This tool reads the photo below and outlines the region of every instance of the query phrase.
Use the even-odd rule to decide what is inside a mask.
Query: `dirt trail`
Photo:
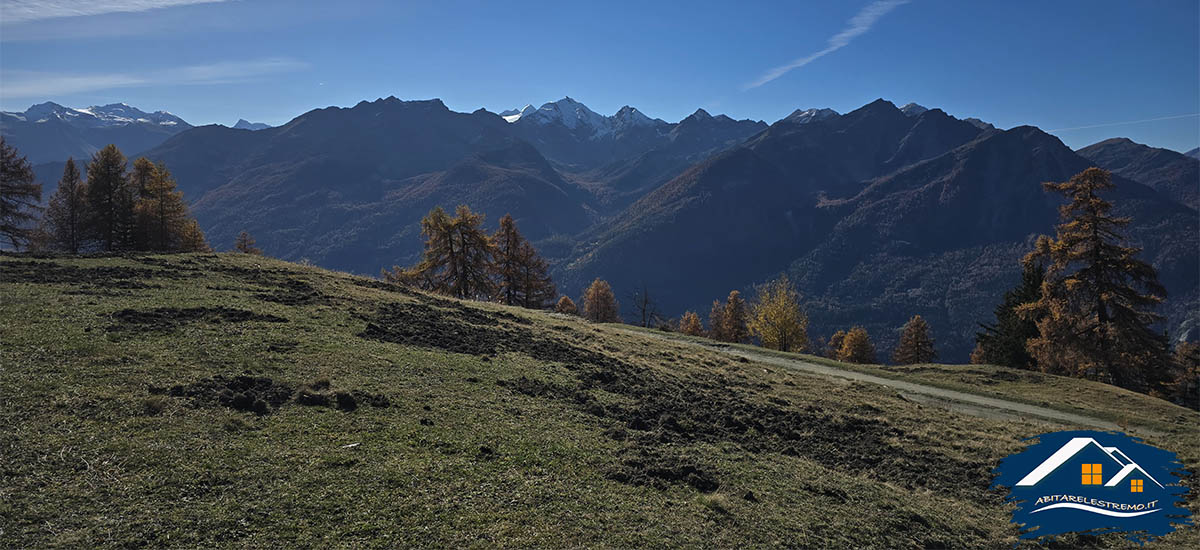
[[[945,407],[953,411],[987,418],[1022,419],[1088,427],[1114,431],[1139,432],[1148,435],[1161,435],[1157,431],[1130,425],[1124,431],[1115,422],[1038,406],[899,380],[757,352],[741,349],[718,343],[703,343],[663,334],[619,329],[626,333],[647,336],[680,344],[701,347],[734,356],[812,374],[880,385],[896,389],[904,398],[924,404]]]

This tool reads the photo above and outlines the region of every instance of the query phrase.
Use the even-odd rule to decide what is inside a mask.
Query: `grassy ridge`
[[[986,491],[992,467],[1045,425],[970,417],[909,402],[886,388],[815,377],[555,315],[442,299],[320,269],[236,254],[74,259],[0,258],[0,470],[0,547],[375,547],[420,546],[515,547],[746,546],[917,548],[1009,548],[1017,536],[999,494]],[[1170,405],[1166,421],[1157,401],[1133,394],[1121,401],[1169,434],[1155,443],[1179,452],[1191,470],[1200,464],[1197,414]],[[1065,380],[1062,387],[1079,410],[1107,411],[1112,401],[1085,381]],[[1189,547],[1200,542],[1196,528],[1161,540],[1162,547]],[[1066,545],[1125,546],[1119,537],[1068,539]]]

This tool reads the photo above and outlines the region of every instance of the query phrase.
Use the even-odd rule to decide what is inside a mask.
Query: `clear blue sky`
[[[1004,1],[915,0],[900,5],[870,1],[786,2],[602,2],[391,1],[165,0],[4,0],[0,5],[0,110],[21,110],[47,99],[73,107],[122,101],[147,110],[168,110],[195,124],[232,123],[240,118],[279,124],[310,109],[393,95],[405,99],[441,97],[452,110],[499,110],[550,101],[568,95],[607,115],[628,103],[650,115],[674,122],[700,107],[735,117],[774,121],[797,108],[830,107],[843,113],[881,96],[900,105],[913,101],[963,117],[976,116],[1004,128],[1029,123],[1054,132],[1073,148],[1114,136],[1183,151],[1200,145],[1200,8],[1197,1]]]

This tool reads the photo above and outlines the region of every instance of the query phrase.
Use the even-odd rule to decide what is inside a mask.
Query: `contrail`
[[[1049,132],[1055,132],[1106,127],[1134,124],[1157,121],[1188,118],[1200,116],[1200,113],[1191,113],[1193,114],[1176,115],[1137,120],[1120,122],[1116,122],[1074,127],[1062,128],[1047,130]]]
[[[849,44],[854,38],[867,32],[880,18],[900,5],[906,4],[910,0],[876,0],[864,8],[848,21],[847,27],[829,39],[826,48],[805,57],[799,58],[785,65],[773,68],[765,73],[758,79],[745,85],[742,89],[747,90],[761,86],[781,76],[794,69],[804,66],[817,59],[835,51]]]

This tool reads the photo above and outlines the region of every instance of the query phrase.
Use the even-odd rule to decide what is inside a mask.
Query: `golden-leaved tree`
[[[837,359],[846,362],[863,364],[876,362],[876,354],[874,346],[866,330],[862,327],[854,327],[844,335]]]
[[[519,231],[511,215],[506,214],[500,221],[498,229],[492,238],[494,249],[494,269],[496,281],[496,295],[501,303],[535,309],[545,309],[558,293],[548,273],[548,266],[529,242]]]
[[[808,318],[800,306],[798,293],[786,275],[782,275],[778,278],[757,287],[757,295],[751,310],[747,325],[750,334],[759,338],[763,347],[786,352],[791,351],[802,352],[807,350],[809,344],[807,332]]]
[[[182,192],[178,191],[176,182],[165,165],[161,164],[156,165],[144,158],[140,158],[135,161],[131,182],[137,194],[134,210],[136,222],[136,240],[140,249],[159,251],[203,251],[208,247],[198,226],[190,216],[184,203]]]
[[[620,322],[619,305],[611,288],[607,281],[597,278],[589,286],[585,291],[583,299],[583,316],[594,322]]]
[[[569,297],[564,295],[560,298],[555,306],[555,312],[564,314],[573,315],[579,314],[576,304]]]
[[[1037,319],[1038,336],[1029,340],[1026,346],[1041,369],[1047,372],[1083,377],[1107,382],[1136,391],[1160,390],[1169,377],[1170,359],[1164,337],[1151,327],[1163,318],[1152,310],[1163,301],[1166,293],[1153,267],[1137,258],[1140,249],[1125,244],[1124,228],[1131,220],[1111,215],[1112,205],[1100,195],[1114,187],[1109,172],[1097,168],[1089,168],[1065,182],[1043,184],[1047,190],[1063,193],[1070,201],[1060,208],[1061,223],[1056,228],[1056,238],[1041,236],[1025,262],[1045,262],[1046,272],[1039,299],[1018,309],[1024,316]]]
[[[825,356],[835,360],[839,357],[846,333],[846,330],[839,330],[831,335],[826,345]]]
[[[937,356],[928,323],[919,315],[914,315],[903,327],[900,340],[892,356],[892,361],[897,364],[905,365],[910,364],[927,363],[933,361]]]
[[[698,314],[692,311],[686,311],[682,316],[679,323],[679,331],[685,334],[693,336],[704,336],[704,329]]]
[[[721,331],[724,341],[739,343],[747,341],[749,336],[747,325],[747,309],[745,301],[738,290],[734,290],[728,295],[721,318]]]
[[[710,328],[708,332],[709,338],[720,341],[726,341],[724,330],[724,316],[725,306],[720,300],[714,300],[711,307],[709,317],[709,324]]]
[[[422,234],[426,239],[423,258],[414,268],[406,269],[396,266],[391,272],[385,271],[384,275],[387,280],[410,285],[464,299],[488,299],[494,295],[494,285],[492,279],[495,246],[482,227],[484,216],[473,212],[465,204],[456,208],[456,215],[452,219],[440,206],[434,208],[422,221]]]
[[[248,231],[242,230],[237,236],[235,240],[234,249],[237,252],[245,254],[258,255],[262,255],[262,250],[256,247],[256,242],[255,240]]]

